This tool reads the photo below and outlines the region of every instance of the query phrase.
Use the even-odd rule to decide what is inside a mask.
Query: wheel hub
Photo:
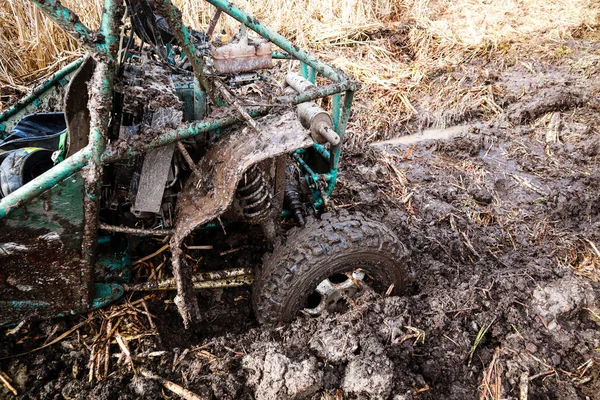
[[[319,316],[326,312],[334,312],[339,310],[341,304],[346,304],[349,299],[353,297],[361,290],[366,273],[359,269],[350,273],[338,274],[325,279],[318,284],[314,292],[310,297],[307,305],[304,309],[304,312],[309,315],[315,317]]]

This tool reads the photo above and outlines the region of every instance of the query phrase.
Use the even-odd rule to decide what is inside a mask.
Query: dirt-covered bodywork
[[[336,183],[340,154],[353,96],[358,86],[350,77],[317,60],[228,1],[208,0],[217,10],[207,32],[197,32],[183,25],[180,12],[170,1],[106,0],[99,29],[95,32],[82,24],[77,16],[55,0],[31,1],[87,49],[89,54],[64,68],[0,116],[0,325],[33,316],[45,317],[83,312],[106,305],[139,285],[128,285],[131,274],[129,252],[143,240],[157,238],[171,249],[173,277],[178,294],[175,300],[186,324],[199,314],[192,287],[201,279],[206,287],[228,287],[252,282],[252,273],[233,269],[194,277],[192,263],[186,261],[186,240],[195,230],[222,229],[232,222],[260,226],[264,237],[273,244],[278,240],[282,217],[303,225],[304,218],[323,209]],[[212,33],[222,13],[240,21],[240,32],[232,38]],[[302,75],[291,72],[285,77],[274,64],[273,59],[299,60]],[[331,82],[324,86],[315,86],[317,74]],[[327,98],[320,106],[313,101]],[[279,77],[284,85],[272,83]],[[273,52],[272,44],[283,51]]]

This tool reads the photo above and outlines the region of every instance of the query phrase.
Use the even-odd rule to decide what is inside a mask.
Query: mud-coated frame
[[[102,166],[140,153],[203,133],[231,125],[243,121],[242,116],[232,111],[228,116],[216,119],[207,118],[192,122],[187,126],[165,132],[150,142],[121,147],[118,142],[106,146],[107,129],[110,118],[110,95],[116,67],[115,62],[122,15],[122,2],[118,0],[105,0],[99,31],[93,31],[81,23],[78,16],[55,0],[29,0],[92,53],[98,64],[94,77],[96,83],[91,94],[90,103],[96,111],[92,117],[89,142],[86,147],[27,184],[0,200],[0,220],[17,208],[28,203],[58,183],[87,166],[88,174],[98,178],[102,173]],[[340,144],[332,148],[330,155],[324,148],[315,145],[317,152],[330,160],[330,172],[323,174],[314,174],[307,165],[304,172],[324,177],[326,183],[325,196],[330,195],[336,185],[341,150],[350,113],[354,92],[360,87],[353,79],[310,55],[276,32],[263,25],[259,20],[226,0],[205,0],[281,48],[285,52],[273,54],[278,58],[299,59],[303,76],[314,82],[318,73],[331,80],[330,84],[316,87],[300,94],[283,96],[275,99],[275,103],[294,105],[333,95],[332,114],[335,129],[341,139]],[[162,0],[162,7],[179,23],[171,24],[171,28],[183,43],[191,43],[190,33],[181,22],[181,17],[169,0]],[[97,187],[99,180],[93,182],[91,177],[86,184],[88,203],[92,209],[86,209],[86,214],[96,211],[98,198]],[[89,215],[86,222],[86,236],[92,237],[97,228],[97,211],[95,217]],[[269,108],[260,106],[247,108],[248,113],[253,117],[268,114]],[[18,111],[18,105],[0,114],[0,124]],[[195,77],[205,78],[200,63],[192,63]],[[68,70],[72,70],[79,62],[75,62],[57,73],[55,77],[63,76]],[[315,201],[315,207],[322,206],[323,196]]]

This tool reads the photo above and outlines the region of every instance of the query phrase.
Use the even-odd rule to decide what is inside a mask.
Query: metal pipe
[[[108,232],[122,233],[134,235],[147,236],[168,236],[172,234],[172,230],[164,230],[142,229],[110,225],[101,223],[99,225],[99,229]]]
[[[272,58],[275,59],[284,59],[288,60],[293,59],[293,57],[287,53],[275,51],[275,52],[272,53]]]
[[[28,203],[47,190],[60,183],[67,178],[80,170],[86,165],[91,153],[89,146],[88,146],[73,155],[43,174],[29,182],[0,200],[0,220],[8,215],[14,210]]]
[[[216,119],[206,119],[202,121],[194,122],[187,126],[159,134],[150,141],[142,143],[138,142],[132,145],[127,143],[123,147],[121,142],[117,142],[108,146],[102,156],[102,164],[107,164],[142,153],[150,149],[166,145],[181,140],[193,137],[201,133],[225,127],[241,121],[242,117],[237,113]],[[0,220],[8,215],[15,209],[27,203],[85,166],[91,154],[89,145],[25,185],[0,200]],[[351,84],[346,83],[342,84],[333,84],[314,88],[297,95],[280,97],[275,100],[282,105],[297,104],[345,91]],[[270,107],[251,107],[246,110],[253,117],[267,114],[271,109]]]
[[[222,9],[217,9],[214,14],[209,24],[206,32],[206,36],[209,38],[211,37],[222,13]]]
[[[96,53],[108,54],[108,48],[101,43],[97,43],[99,37],[87,27],[80,22],[80,18],[73,12],[61,4],[59,0],[29,0],[45,14],[56,23],[67,33],[85,47]]]
[[[84,202],[84,221],[82,245],[82,256],[83,260],[82,279],[89,295],[92,281],[92,273],[95,263],[98,240],[99,210],[103,172],[103,167],[101,157],[105,149],[109,131],[109,125],[112,114],[113,87],[116,69],[116,62],[118,50],[118,40],[123,12],[123,5],[122,0],[105,0],[101,21],[100,32],[104,36],[106,47],[109,51],[107,60],[97,60],[90,84],[90,98],[88,102],[88,108],[90,112],[90,129],[88,143],[90,150],[90,157],[86,168],[83,174],[85,191]],[[91,296],[89,296],[85,304],[91,304]]]
[[[193,275],[192,278],[194,289],[217,288],[239,286],[247,284],[251,284],[254,279],[252,268],[237,268],[228,270],[201,272]],[[130,285],[122,285],[126,291],[154,291],[173,290],[177,289],[175,278],[169,278],[159,281],[150,281],[138,284]]]
[[[22,98],[15,104],[5,111],[0,113],[0,122],[6,121],[9,118],[30,104],[49,89],[66,76],[76,70],[82,65],[84,58],[81,57],[65,66],[32,90],[29,94]],[[4,130],[0,126],[0,131]]]
[[[161,0],[156,3],[157,11],[167,20],[172,32],[192,66],[195,76],[198,80],[213,102],[215,102],[214,93],[212,86],[204,74],[204,60],[198,55],[192,38],[187,28],[182,20],[180,10],[169,0]]]
[[[244,11],[228,0],[206,0],[215,7],[222,9],[226,13],[246,26],[267,39],[294,57],[304,62],[312,67],[320,73],[335,82],[343,82],[351,79],[348,76],[334,69],[306,52],[299,47],[295,45],[278,33],[265,26],[255,17]]]
[[[182,127],[159,134],[155,136],[149,141],[135,143],[131,144],[118,141],[108,146],[102,157],[103,164],[112,163],[122,159],[131,157],[139,154],[151,149],[169,144],[178,141],[187,139],[202,133],[218,129],[240,122],[244,121],[243,117],[236,112],[232,111],[227,115],[218,119],[210,118],[196,122],[192,122],[188,126]],[[332,84],[327,86],[315,87],[310,89],[300,94],[284,96],[276,98],[274,102],[281,105],[298,104],[344,91],[350,85],[346,84]],[[246,110],[250,116],[255,117],[266,114],[271,111],[271,107],[255,106],[257,107],[248,107]]]
[[[331,150],[331,163],[332,167],[330,172],[331,174],[331,178],[328,183],[326,191],[329,196],[332,193],[336,185],[342,146],[345,140],[347,127],[350,115],[354,95],[354,91],[348,90],[345,94],[341,118],[338,129],[338,133],[341,139],[340,143],[336,146],[333,146]]]

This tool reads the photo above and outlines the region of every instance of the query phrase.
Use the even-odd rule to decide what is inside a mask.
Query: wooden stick
[[[3,375],[5,375],[1,370],[0,372],[0,380],[7,388],[9,390],[15,395],[13,396],[17,396],[18,394],[16,390],[10,383],[8,379]]]
[[[133,263],[133,265],[140,263],[141,263],[150,259],[161,253],[169,248],[169,244],[167,244],[165,245],[155,252],[138,260]]]
[[[125,355],[126,359],[130,364],[135,375],[136,374],[137,374],[133,361],[131,357],[131,354],[123,338],[120,334],[121,333],[115,333],[115,338],[121,350]]]
[[[199,170],[196,166],[193,160],[185,147],[181,142],[177,142],[177,146],[184,159],[195,175],[201,180],[202,176]]]
[[[226,101],[228,103],[233,106],[244,119],[248,126],[260,135],[261,133],[256,123],[252,117],[248,113],[237,101],[235,98],[227,89],[221,82],[215,79],[214,84],[221,94]]]
[[[140,369],[141,375],[147,378],[157,381],[167,389],[181,397],[186,400],[205,400],[210,399],[207,397],[202,397],[186,389],[181,386],[163,378],[154,374],[146,369]]]
[[[42,349],[50,346],[61,341],[63,339],[78,329],[82,326],[88,323],[97,317],[91,317],[91,318],[78,324],[49,343],[45,344],[44,345],[29,351],[21,353],[0,358],[2,360],[17,357],[35,352]]]

